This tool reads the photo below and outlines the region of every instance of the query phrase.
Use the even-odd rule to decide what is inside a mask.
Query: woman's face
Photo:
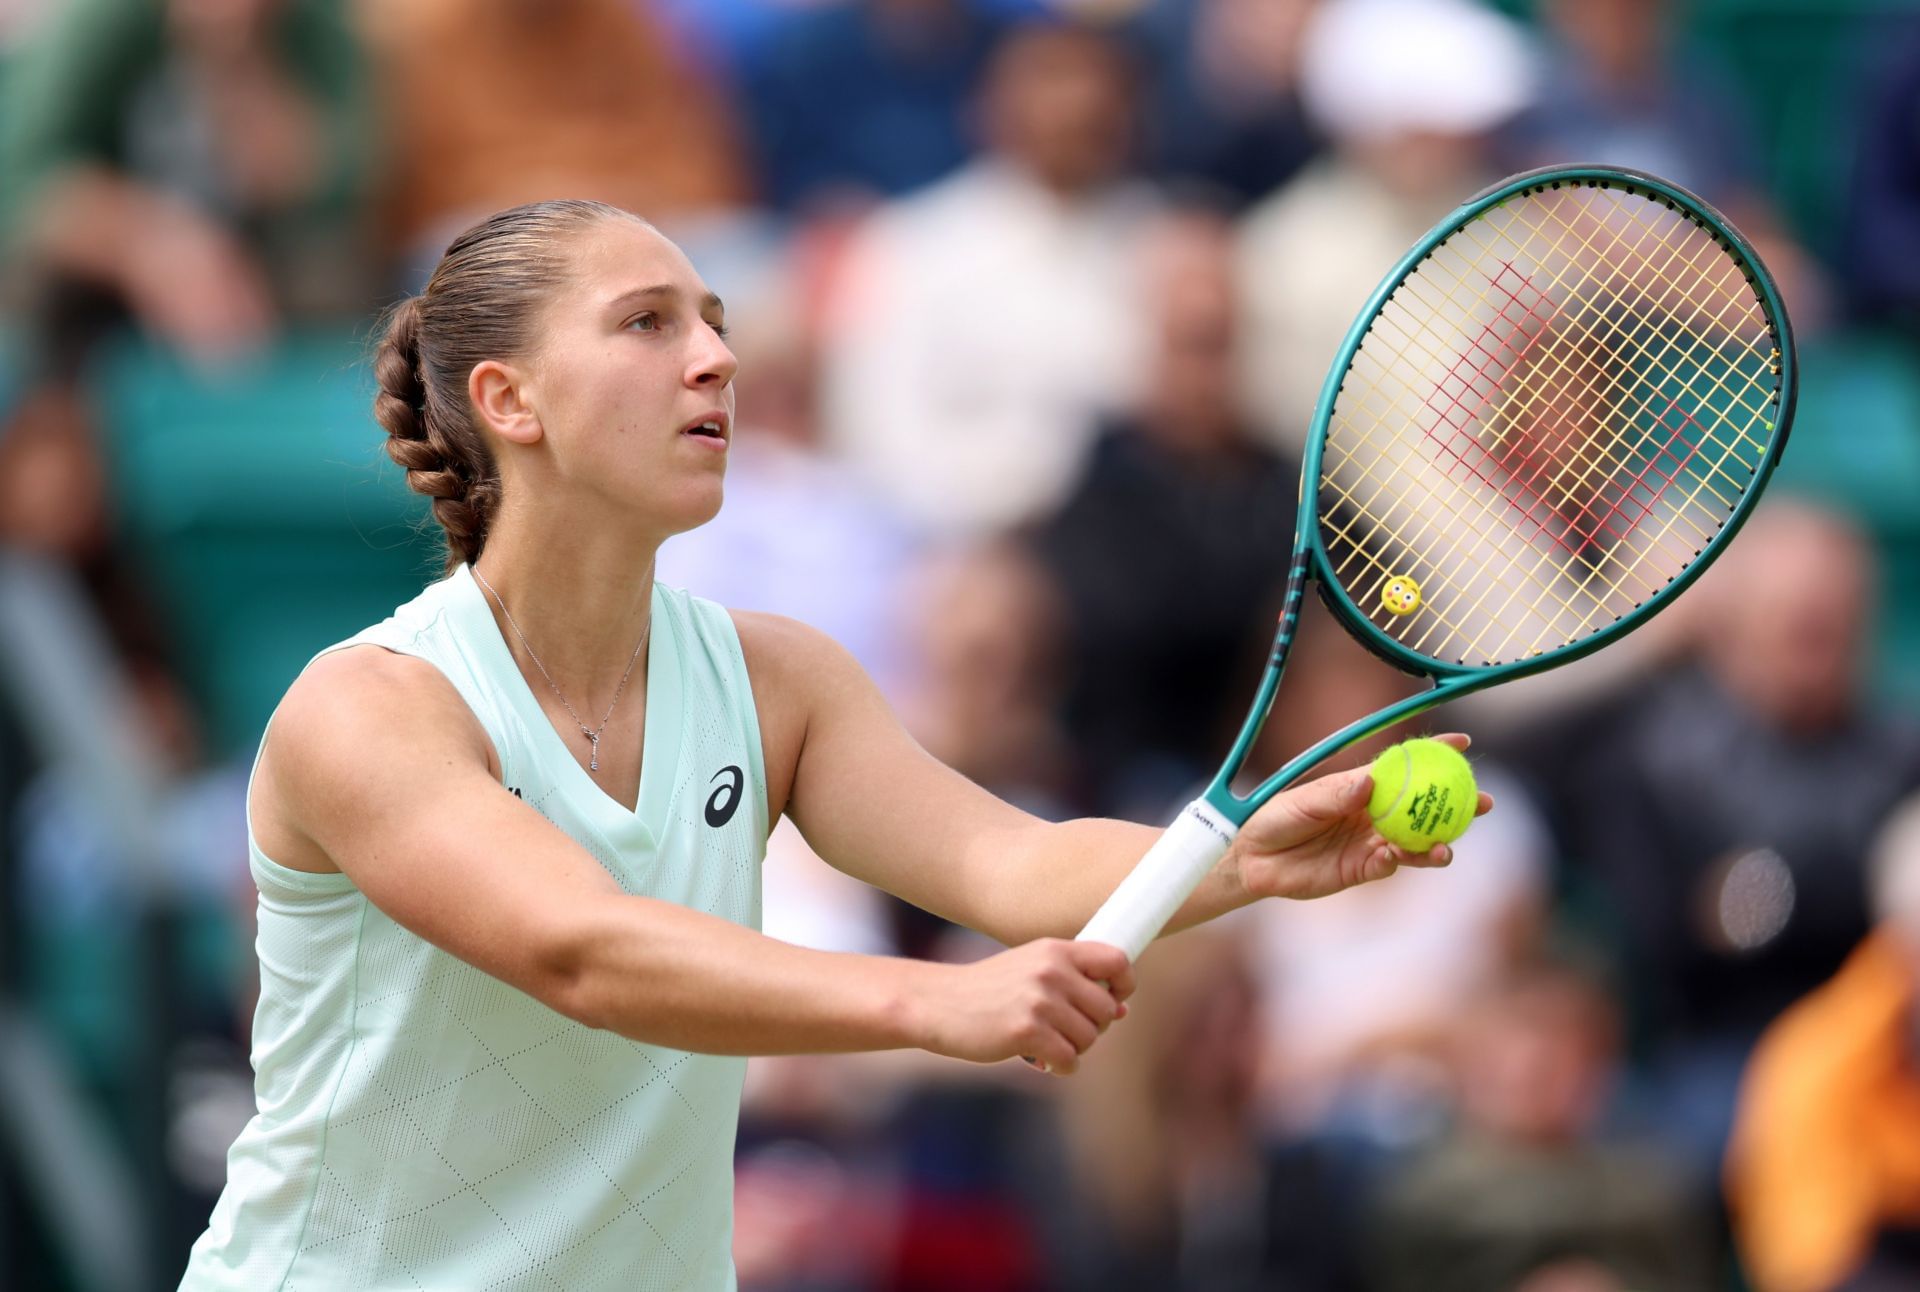
[[[609,219],[580,232],[572,249],[570,274],[545,308],[526,393],[549,447],[547,459],[568,485],[623,512],[644,516],[664,535],[688,530],[713,517],[721,503],[724,472],[733,431],[735,358],[723,339],[723,308],[676,245],[640,222]]]

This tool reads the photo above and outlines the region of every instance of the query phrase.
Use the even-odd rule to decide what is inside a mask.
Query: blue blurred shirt
[[[964,162],[972,150],[967,111],[1002,22],[970,5],[958,2],[924,15],[884,16],[869,3],[843,3],[785,14],[764,31],[764,39],[740,52],[739,85],[756,146],[764,195],[775,206],[786,211],[836,196],[891,197],[939,179]]]
[[[1507,133],[1523,165],[1586,162],[1625,166],[1667,178],[1720,204],[1758,187],[1760,166],[1746,103],[1710,62],[1690,54],[1678,54],[1628,91],[1604,84],[1565,50],[1553,52],[1540,100]]]

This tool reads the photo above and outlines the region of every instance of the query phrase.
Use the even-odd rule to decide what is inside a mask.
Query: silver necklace
[[[477,568],[473,566],[473,574],[497,603],[524,648],[554,692],[591,745],[590,770],[598,771],[597,754],[601,736],[626,685],[635,664],[650,635],[651,616],[638,643],[598,729],[588,728],[547,671],[507,608],[503,600]]]

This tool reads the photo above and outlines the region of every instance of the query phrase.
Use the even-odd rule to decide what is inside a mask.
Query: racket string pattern
[[[1686,210],[1625,183],[1542,184],[1512,195],[1454,230],[1407,273],[1380,308],[1350,361],[1328,421],[1318,480],[1319,537],[1332,581],[1363,616],[1402,648],[1442,667],[1495,667],[1569,647],[1626,618],[1682,574],[1739,511],[1780,424],[1782,342],[1750,271],[1721,234]]]

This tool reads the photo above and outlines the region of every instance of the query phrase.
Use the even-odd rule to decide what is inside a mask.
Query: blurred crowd
[[[162,853],[230,945],[227,975],[189,1023],[208,1041],[172,1139],[186,1249],[221,1183],[224,1147],[248,1114],[251,902],[242,816],[248,748],[207,741],[165,604],[117,508],[112,436],[94,362],[129,331],[209,383],[312,331],[365,334],[377,309],[418,286],[452,234],[491,209],[554,195],[608,199],[652,218],[726,299],[740,357],[739,428],[722,516],[662,550],[658,577],[732,606],[794,614],[852,648],[934,755],[1033,813],[1163,820],[1207,780],[1241,716],[1269,639],[1294,522],[1299,453],[1327,364],[1372,285],[1439,216],[1504,173],[1561,160],[1642,167],[1696,190],[1736,222],[1775,271],[1804,340],[1874,334],[1909,348],[1920,325],[1920,14],[1882,22],[1858,51],[1859,122],[1837,230],[1798,228],[1778,203],[1748,94],[1687,38],[1683,9],[1645,0],[487,0],[0,0],[0,544],[68,569],[87,592],[168,776]],[[1875,538],[1845,506],[1780,496],[1675,610],[1611,652],[1422,719],[1473,734],[1479,777],[1499,801],[1444,872],[1412,872],[1320,902],[1253,909],[1150,950],[1135,1011],[1071,1081],[894,1055],[754,1061],[739,1146],[737,1262],[748,1292],[1888,1292],[1920,1281],[1920,724],[1869,682],[1885,579]],[[8,948],[12,990],[62,1009],[80,1045],[116,1029],[126,963],[71,952],[131,918],[81,791],[6,757],[0,864],[29,946]],[[766,931],[819,947],[959,959],[985,952],[978,938],[840,877],[782,824],[766,860]],[[1256,761],[1267,768],[1414,688],[1312,608]],[[1338,756],[1358,764],[1400,730]]]

